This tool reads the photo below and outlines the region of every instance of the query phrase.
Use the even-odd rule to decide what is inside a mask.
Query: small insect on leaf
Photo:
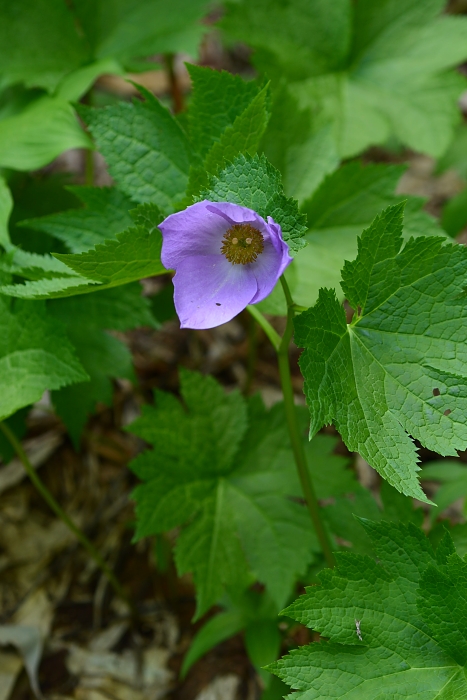
[[[360,624],[361,624],[361,620],[359,620],[355,619],[356,631],[358,637],[360,641],[364,641],[363,640],[361,633]]]

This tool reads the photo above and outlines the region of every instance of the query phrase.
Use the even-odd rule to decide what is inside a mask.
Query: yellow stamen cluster
[[[254,262],[264,249],[264,239],[260,231],[255,228],[250,224],[235,224],[228,230],[223,237],[221,251],[228,261],[234,264],[248,264]]]

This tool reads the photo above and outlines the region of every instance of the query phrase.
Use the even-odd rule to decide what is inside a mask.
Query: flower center
[[[235,224],[228,230],[223,237],[221,251],[228,261],[234,264],[248,264],[254,262],[264,249],[264,239],[260,231],[249,224]]]

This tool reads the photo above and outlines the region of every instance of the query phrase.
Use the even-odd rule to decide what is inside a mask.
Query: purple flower
[[[174,302],[182,327],[199,329],[212,328],[230,320],[248,305],[258,303],[271,293],[278,279],[292,260],[282,236],[281,227],[269,216],[267,222],[253,210],[236,204],[204,200],[166,218],[159,226],[163,236],[161,259],[166,268],[175,270],[174,283]]]

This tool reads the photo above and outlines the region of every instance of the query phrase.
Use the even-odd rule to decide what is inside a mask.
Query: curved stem
[[[42,481],[31,463],[22,445],[11,430],[8,425],[0,420],[0,429],[8,440],[15,451],[31,481],[52,510],[65,524],[85,549],[106,577],[117,595],[127,603],[133,614],[135,613],[134,606],[114,574],[95,547],[75,523],[70,518],[55,500],[53,496]]]
[[[295,312],[295,306],[286,281],[283,275],[280,279],[286,299],[288,309],[286,329],[283,336],[278,344],[272,342],[278,354],[278,363],[282,389],[284,398],[284,404],[289,435],[299,477],[310,516],[327,563],[330,568],[335,567],[335,560],[330,539],[322,521],[318,502],[308,466],[304,446],[297,419],[291,375],[289,357],[289,347],[293,332],[293,320]],[[255,311],[263,318],[263,322],[269,325],[260,312]]]
[[[257,322],[264,331],[272,344],[276,351],[278,351],[282,340],[280,336],[266,319],[263,315],[256,307],[252,305],[248,305],[246,308],[251,315]]]

